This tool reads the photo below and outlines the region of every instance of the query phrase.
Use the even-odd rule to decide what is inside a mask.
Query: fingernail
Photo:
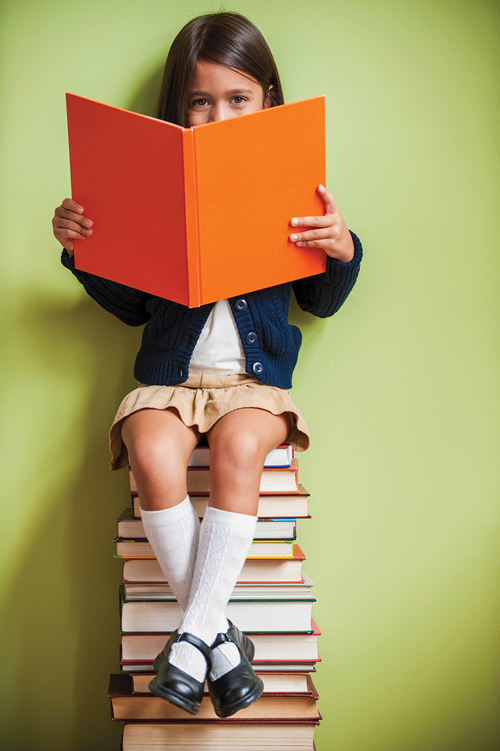
[[[319,188],[322,192],[323,191],[327,189],[321,184],[320,183]]]
[[[93,233],[94,232],[90,229],[85,229],[84,231],[86,235],[92,235]]]
[[[84,223],[85,226],[89,228],[92,227],[93,223],[91,220],[86,220]]]
[[[298,236],[296,235],[298,234],[292,234],[290,235],[290,239],[293,243],[294,242],[296,241]]]
[[[303,246],[303,243],[302,242],[298,242],[297,241],[296,246]]]
[[[294,226],[298,225],[298,219],[296,218],[292,218],[291,220],[291,224]]]

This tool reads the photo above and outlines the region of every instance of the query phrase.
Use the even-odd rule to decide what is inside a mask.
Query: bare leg
[[[176,411],[169,409],[164,410],[144,409],[129,415],[124,421],[122,427],[122,437],[128,450],[130,463],[137,485],[142,508],[149,511],[170,508],[182,502],[187,495],[186,474],[189,457],[200,439],[200,435],[196,427],[187,427],[181,420]]]
[[[183,611],[187,608],[198,547],[200,526],[198,517],[187,495],[186,484],[186,471],[189,457],[200,436],[196,429],[186,427],[175,411],[146,409],[132,414],[123,422],[122,435],[129,452],[130,461],[137,483],[141,506],[144,529],[162,570]]]
[[[285,441],[289,431],[289,419],[286,414],[277,416],[265,410],[253,408],[242,408],[229,413],[220,419],[207,435],[211,451],[211,489],[209,505],[222,510],[252,515],[257,514],[260,481],[266,454]]]

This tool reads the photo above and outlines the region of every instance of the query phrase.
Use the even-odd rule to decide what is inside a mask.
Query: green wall
[[[288,101],[325,93],[327,98],[328,182],[349,225],[363,240],[366,254],[359,283],[347,305],[333,320],[321,322],[293,308],[291,318],[303,328],[304,340],[293,392],[313,431],[313,449],[301,459],[301,478],[312,494],[313,521],[300,523],[299,538],[308,555],[306,570],[316,583],[315,616],[323,632],[317,684],[324,721],[317,733],[318,751],[491,751],[500,745],[498,603],[499,283],[498,3],[474,0],[367,1],[237,0],[227,7],[247,14],[263,31],[279,63]],[[2,373],[2,532],[0,578],[2,597],[2,747],[15,751],[101,751],[118,748],[121,727],[110,723],[106,695],[108,673],[118,665],[117,587],[121,565],[112,558],[117,516],[126,505],[126,476],[107,471],[107,427],[122,396],[133,386],[132,367],[140,332],[128,329],[94,304],[59,263],[50,223],[54,208],[69,191],[64,91],[150,113],[167,49],[178,29],[193,15],[219,8],[217,2],[160,0],[3,0],[0,6],[1,118]],[[228,226],[228,236],[236,237],[242,229]]]

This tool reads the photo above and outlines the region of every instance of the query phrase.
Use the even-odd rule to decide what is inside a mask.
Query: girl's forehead
[[[190,83],[190,93],[205,93],[216,90],[219,91],[241,91],[245,90],[251,92],[261,89],[260,84],[250,76],[242,71],[230,68],[205,60],[197,60]]]

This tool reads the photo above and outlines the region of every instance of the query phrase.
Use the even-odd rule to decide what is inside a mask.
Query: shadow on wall
[[[92,377],[81,418],[68,428],[83,432],[81,461],[66,486],[55,494],[46,492],[36,503],[46,513],[26,543],[26,554],[4,599],[6,624],[3,632],[11,648],[2,669],[8,680],[3,710],[8,712],[3,733],[3,747],[13,751],[40,750],[82,751],[118,748],[121,726],[111,722],[106,692],[110,672],[119,668],[119,630],[118,585],[121,579],[121,564],[113,558],[117,516],[129,503],[126,473],[110,473],[108,467],[107,430],[121,398],[136,385],[131,376],[141,332],[119,322],[85,295],[74,307],[55,307],[53,301],[31,295],[29,304],[21,314],[18,325],[35,361],[55,378],[74,379],[76,365],[70,354],[77,352]],[[39,428],[40,453],[45,456],[44,436],[50,435],[50,424]],[[52,434],[46,442],[63,446],[64,437]],[[38,480],[31,469],[34,484]]]
[[[120,401],[134,386],[133,367],[142,331],[125,326],[84,294],[75,307],[58,306],[34,289],[15,326],[39,372],[42,368],[48,382],[81,382],[78,365],[90,378],[84,410],[67,429],[82,432],[75,444],[83,446],[81,460],[67,486],[55,493],[41,490],[35,504],[45,512],[25,543],[26,555],[3,596],[2,615],[4,640],[11,646],[4,663],[5,695],[2,699],[2,743],[12,751],[46,751],[82,751],[118,748],[123,726],[110,722],[109,703],[106,696],[109,673],[119,669],[119,623],[118,586],[122,579],[122,564],[113,558],[117,516],[129,505],[127,473],[109,473],[108,464],[107,430]],[[154,116],[163,73],[163,65],[148,79],[132,99],[128,109]],[[65,436],[54,436],[49,425],[36,426],[41,456],[58,461],[47,445],[55,443],[63,453]],[[33,466],[25,472],[36,484],[38,471]]]

